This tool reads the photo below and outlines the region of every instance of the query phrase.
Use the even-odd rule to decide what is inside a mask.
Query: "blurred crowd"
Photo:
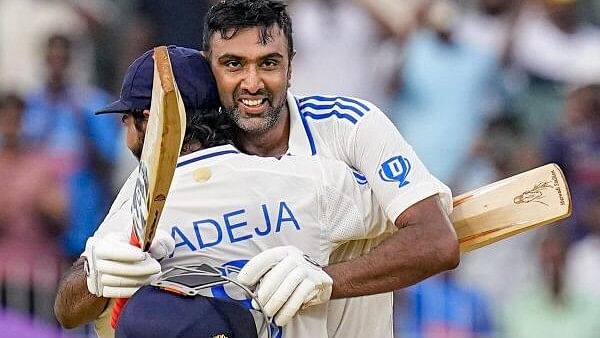
[[[396,337],[480,337],[597,337],[600,328],[600,112],[600,0],[289,0],[297,53],[293,61],[292,91],[297,94],[337,94],[368,99],[383,109],[429,168],[457,194],[549,162],[556,162],[564,169],[574,202],[573,216],[567,220],[467,254],[458,269],[396,293],[395,311]],[[0,206],[0,298],[2,302],[0,326],[33,332],[30,336],[43,337],[59,334],[51,309],[58,276],[83,250],[85,242],[102,219],[119,186],[136,163],[125,147],[118,116],[95,116],[93,111],[115,99],[126,67],[135,57],[156,45],[173,44],[200,49],[203,17],[212,1],[192,0],[165,1],[147,0],[0,0]],[[60,336],[87,334],[73,331]]]

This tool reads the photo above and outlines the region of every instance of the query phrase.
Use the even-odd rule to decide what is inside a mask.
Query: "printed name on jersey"
[[[259,211],[263,220],[262,224],[248,224],[246,215],[247,209],[240,209],[225,213],[217,219],[210,218],[193,221],[192,224],[177,225],[173,225],[171,229],[171,235],[176,241],[175,251],[171,257],[176,254],[178,250],[185,250],[196,251],[218,246],[222,244],[233,244],[246,241],[256,236],[270,236],[280,232],[285,228],[291,228],[297,231],[301,230],[301,224],[295,216],[289,203],[282,201],[276,205],[268,207],[266,203],[259,206],[253,211]]]
[[[410,183],[407,179],[408,175],[411,170],[411,165],[408,159],[407,159],[402,156],[396,156],[387,160],[380,166],[379,175],[382,180],[388,182],[393,182],[398,183],[400,188]]]
[[[317,120],[327,119],[333,117],[340,119],[349,121],[353,124],[356,124],[364,115],[370,111],[370,108],[364,103],[352,98],[331,96],[308,96],[297,99],[298,109],[303,118],[310,118]]]

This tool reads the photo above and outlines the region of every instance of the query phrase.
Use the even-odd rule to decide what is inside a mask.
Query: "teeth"
[[[262,102],[262,100],[260,100],[242,99],[241,102],[248,106],[257,106],[261,104]]]

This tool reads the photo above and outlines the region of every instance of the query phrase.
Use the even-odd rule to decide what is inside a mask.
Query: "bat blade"
[[[140,163],[140,177],[146,176],[147,180],[144,184],[148,193],[140,202],[145,203],[141,207],[139,212],[134,210],[134,225],[133,229],[136,237],[140,240],[140,246],[144,251],[148,250],[153,238],[171,185],[179,155],[181,150],[186,124],[185,108],[174,77],[166,47],[162,46],[154,49],[155,67],[151,107]],[[138,206],[134,205],[133,210]]]
[[[548,164],[523,173],[507,178],[453,198],[454,209],[450,217],[459,238],[461,252],[468,252],[503,239],[546,224],[552,223],[570,216],[572,208],[569,190],[562,170],[555,164]]]
[[[146,129],[144,143],[140,159],[139,172],[134,191],[132,203],[132,209],[133,225],[130,243],[148,251],[155,233],[172,182],[183,141],[186,125],[186,116],[182,98],[177,86],[166,47],[162,46],[154,48],[154,72],[151,107]],[[118,317],[127,299],[117,299],[113,307],[111,326],[115,329]]]

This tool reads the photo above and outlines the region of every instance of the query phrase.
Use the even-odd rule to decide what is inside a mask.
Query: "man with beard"
[[[342,246],[335,251],[324,269],[333,280],[331,300],[328,305],[328,333],[330,337],[392,337],[392,290],[412,285],[432,275],[455,267],[459,260],[458,241],[447,216],[452,207],[450,190],[433,177],[386,116],[372,103],[354,98],[321,95],[297,96],[289,92],[294,52],[291,20],[282,1],[271,0],[225,0],[217,3],[209,11],[205,20],[203,48],[216,79],[222,106],[235,122],[238,147],[248,153],[263,156],[281,156],[287,154],[299,156],[317,156],[341,160],[355,170],[361,184],[368,182],[389,220],[394,223],[385,234],[376,238],[353,241]],[[300,308],[327,301],[328,297],[319,298],[319,289],[306,280],[290,280],[289,275],[304,264],[292,250],[273,248],[255,258],[242,269],[238,280],[250,286],[261,280],[257,287],[259,302],[277,304],[267,309],[268,315],[275,315],[277,324],[282,325]]]

